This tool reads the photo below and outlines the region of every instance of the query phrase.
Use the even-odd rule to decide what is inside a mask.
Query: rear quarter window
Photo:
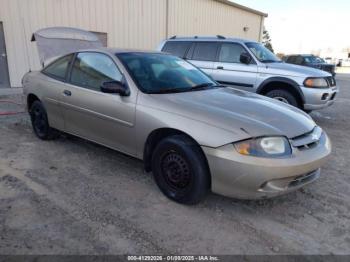
[[[73,54],[69,55],[68,55],[61,58],[52,63],[42,70],[43,73],[51,77],[61,80],[65,80],[68,68],[72,59],[73,55]]]
[[[191,42],[167,42],[164,46],[162,50],[164,52],[166,52],[172,54],[181,58],[184,58],[186,53],[189,48],[191,44]]]

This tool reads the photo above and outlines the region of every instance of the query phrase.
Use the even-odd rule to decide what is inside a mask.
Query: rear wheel
[[[280,89],[276,89],[267,93],[266,96],[277,100],[291,105],[300,108],[300,106],[298,102],[296,97],[291,93],[288,91]]]
[[[210,176],[205,157],[199,146],[189,138],[183,135],[176,135],[164,139],[157,145],[152,157],[152,168],[154,177],[158,186],[165,196],[179,203],[186,204],[195,204],[200,202],[208,193],[210,186]]]
[[[30,116],[33,129],[37,137],[43,140],[50,140],[56,138],[58,134],[56,130],[52,129],[49,125],[48,120],[47,113],[43,105],[40,101],[34,101],[30,109]]]

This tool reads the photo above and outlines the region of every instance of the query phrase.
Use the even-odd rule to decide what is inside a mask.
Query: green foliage
[[[270,37],[269,32],[265,29],[267,28],[264,28],[263,33],[262,42],[264,46],[272,52],[274,52],[274,50],[272,46],[272,42],[271,44],[272,41]]]

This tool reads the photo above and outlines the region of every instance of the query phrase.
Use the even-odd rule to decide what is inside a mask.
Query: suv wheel
[[[277,90],[273,90],[267,93],[266,96],[280,101],[294,106],[296,107],[300,107],[298,102],[295,96],[289,92],[285,90],[279,89],[275,89]]]
[[[43,105],[40,101],[35,101],[32,105],[30,109],[30,116],[33,129],[37,137],[43,140],[49,140],[53,139],[57,137],[57,131],[53,129],[49,126],[48,120],[47,113]]]
[[[184,135],[176,135],[163,139],[157,146],[152,157],[152,168],[155,181],[162,192],[170,199],[182,204],[198,204],[207,194],[210,187],[210,175],[205,158],[199,146]]]

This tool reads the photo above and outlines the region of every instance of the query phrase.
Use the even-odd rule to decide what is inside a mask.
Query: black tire
[[[193,141],[184,135],[176,135],[163,139],[156,147],[152,156],[152,169],[154,178],[158,186],[165,196],[172,200],[182,204],[192,205],[198,203],[204,199],[208,192],[210,187],[210,175],[208,166],[204,155],[200,147]]]
[[[49,126],[48,117],[47,118],[47,113],[43,105],[40,101],[36,101],[31,105],[30,112],[29,110],[32,125],[35,135],[39,138],[43,140],[51,140],[57,138],[58,134],[58,132]]]
[[[279,100],[282,102],[284,102],[293,106],[300,108],[301,106],[298,102],[297,98],[291,93],[288,91],[280,89],[276,89],[267,93],[266,96],[274,99]]]

